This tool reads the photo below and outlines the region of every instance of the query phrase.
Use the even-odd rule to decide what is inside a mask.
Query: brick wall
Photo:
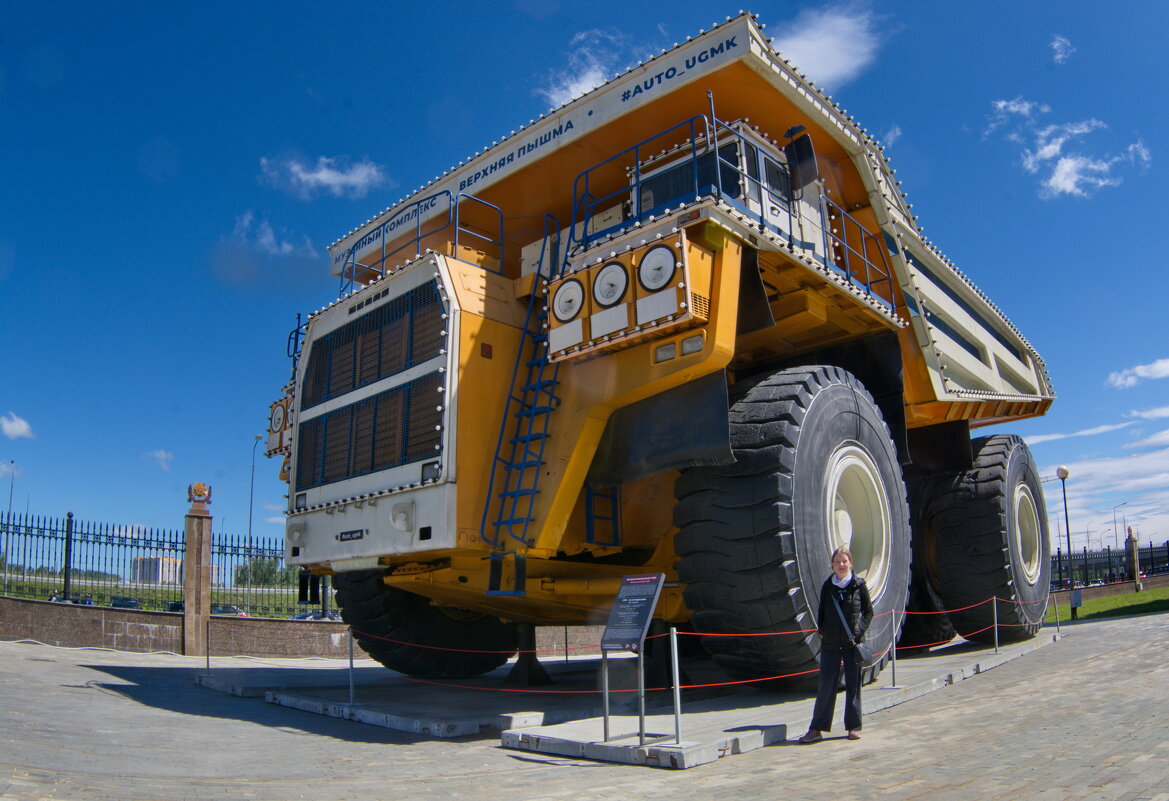
[[[57,646],[78,647],[103,647],[136,652],[164,651],[182,653],[183,614],[85,606],[0,597],[0,640],[31,640]],[[344,623],[328,621],[309,621],[213,616],[209,626],[209,648],[212,656],[245,655],[267,657],[323,656],[345,658],[348,654],[348,628]],[[603,626],[582,627],[537,627],[536,647],[540,659],[563,658],[566,641],[571,656],[597,652]],[[364,655],[358,646],[356,653],[359,659]]]

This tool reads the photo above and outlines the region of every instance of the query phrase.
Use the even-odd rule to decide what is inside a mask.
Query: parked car
[[[248,617],[248,615],[244,610],[237,606],[228,604],[211,604],[211,614],[215,615],[243,617]]]
[[[290,619],[297,620],[320,620],[341,621],[340,611],[333,609],[326,610],[328,611],[317,610],[300,613],[292,616]]]
[[[55,592],[49,597],[50,602],[59,603],[71,603],[77,605],[95,605],[92,597],[88,595],[79,597],[75,596],[68,598],[59,592]]]
[[[210,613],[214,615],[244,617],[249,617],[246,612],[236,605],[213,603],[210,608]],[[184,612],[184,601],[172,601],[167,604],[167,612]]]
[[[110,606],[114,608],[131,609],[137,610],[142,608],[140,600],[136,597],[124,596],[111,596]]]

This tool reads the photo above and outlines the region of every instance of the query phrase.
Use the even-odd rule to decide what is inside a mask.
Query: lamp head
[[[1070,474],[1066,466],[1061,465],[1057,468],[1056,473],[1057,477],[1062,481],[1067,479]]]

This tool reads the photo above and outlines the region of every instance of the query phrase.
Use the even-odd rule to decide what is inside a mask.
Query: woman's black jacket
[[[839,650],[851,648],[854,641],[861,641],[873,617],[873,610],[867,586],[862,578],[854,574],[851,582],[842,590],[836,587],[830,576],[824,583],[821,590],[817,622],[821,639],[821,648]],[[832,593],[839,593],[842,597],[841,608],[852,629],[853,641],[845,632],[840,617],[836,612],[832,597]]]

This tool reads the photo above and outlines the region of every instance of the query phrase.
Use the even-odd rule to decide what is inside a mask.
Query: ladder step
[[[523,434],[509,440],[512,444],[524,442],[524,443],[547,438],[549,435],[546,433],[536,432],[529,434]]]

